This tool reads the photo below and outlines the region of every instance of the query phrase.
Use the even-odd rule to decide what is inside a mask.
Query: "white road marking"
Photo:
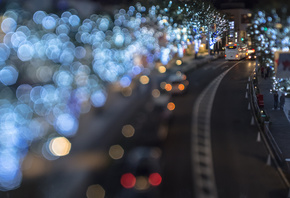
[[[191,139],[191,143],[193,174],[193,178],[195,197],[202,198],[218,198],[214,174],[212,156],[210,122],[211,112],[214,99],[217,89],[224,76],[235,66],[240,62],[238,62],[230,68],[225,71],[212,81],[203,91],[199,96],[196,101],[193,108],[192,133]]]
[[[227,65],[226,65],[222,67],[221,66],[226,63],[228,62],[226,61],[222,62],[222,63],[218,65],[213,68],[214,70],[220,68],[220,67],[223,68],[229,66]]]
[[[225,61],[216,66],[214,65],[209,65],[202,68],[205,70],[211,69],[214,70],[220,68],[228,67],[228,65],[221,67],[223,64],[227,63],[227,61]]]

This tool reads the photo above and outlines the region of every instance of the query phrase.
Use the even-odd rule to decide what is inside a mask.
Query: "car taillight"
[[[136,183],[136,179],[134,175],[131,173],[126,173],[122,175],[121,180],[121,182],[120,180],[122,186],[125,188],[132,188],[134,187]]]
[[[236,58],[240,57],[238,56],[240,55],[236,54]]]
[[[150,173],[149,179],[149,183],[153,186],[157,186],[161,184],[162,178],[160,174],[158,173],[152,173],[151,175]]]
[[[227,57],[227,55],[224,56]]]
[[[121,184],[123,187],[128,189],[136,187],[135,188],[135,189],[140,190],[145,190],[149,188],[151,184],[151,186],[155,186],[155,187],[160,185],[162,181],[162,178],[160,174],[155,172],[150,174],[149,177],[143,176],[139,176],[135,177],[132,173],[126,173],[121,176]]]

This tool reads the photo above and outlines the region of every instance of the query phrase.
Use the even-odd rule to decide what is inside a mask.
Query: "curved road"
[[[257,141],[258,131],[257,127],[251,125],[251,121],[252,115],[248,108],[249,101],[246,97],[248,78],[253,70],[256,62],[248,61],[240,61],[224,78],[216,94],[215,100],[212,111],[211,124],[212,144],[214,167],[216,178],[216,184],[219,197],[239,197],[272,198],[287,197],[287,189],[275,168],[269,163],[267,163],[268,153],[263,143]]]
[[[271,164],[267,164],[268,154],[263,142],[257,142],[258,128],[252,125],[251,121],[252,115],[248,108],[249,100],[246,95],[248,79],[255,66],[255,61],[234,61],[228,62],[221,59],[208,64],[197,70],[188,73],[188,79],[190,83],[189,90],[186,95],[172,98],[176,105],[176,109],[173,113],[173,120],[170,125],[167,139],[163,146],[163,155],[164,181],[162,187],[162,197],[175,197],[228,198],[252,198],[282,197],[286,198],[288,191],[276,169]]]

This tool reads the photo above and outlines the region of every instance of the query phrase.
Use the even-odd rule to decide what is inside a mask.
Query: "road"
[[[268,153],[263,143],[257,142],[258,132],[257,127],[251,125],[252,114],[247,108],[250,100],[246,98],[248,76],[254,67],[254,62],[250,61],[242,61],[233,68],[224,78],[216,94],[216,98],[213,104],[211,130],[213,157],[215,172],[217,190],[220,197],[253,197],[270,198],[287,197],[287,190],[272,162],[267,164]]]
[[[188,91],[185,95],[173,96],[169,99],[176,104],[175,110],[170,112],[154,105],[152,97],[148,97],[146,90],[138,90],[134,103],[128,103],[128,110],[121,112],[114,110],[108,114],[103,114],[109,123],[95,122],[93,114],[83,118],[81,127],[85,130],[79,132],[76,137],[71,139],[73,147],[70,155],[56,160],[44,160],[35,155],[32,160],[37,166],[31,165],[34,174],[24,174],[24,179],[21,187],[13,191],[0,193],[0,197],[15,198],[25,197],[34,198],[105,198],[181,198],[205,198],[214,197],[231,198],[235,197],[242,198],[271,198],[286,198],[288,191],[273,164],[267,164],[267,150],[262,142],[257,142],[258,128],[251,124],[251,113],[248,109],[249,99],[245,97],[248,77],[254,69],[254,61],[227,61],[220,59],[207,64],[200,68],[186,73],[189,81]],[[125,189],[120,183],[122,175],[126,173],[136,174],[136,188]],[[139,175],[149,172],[159,173],[162,177],[161,185],[151,186],[146,183],[144,177]],[[123,127],[134,128],[134,133],[129,131],[125,137]],[[136,159],[147,159],[148,164]]]
[[[221,197],[225,198],[240,197],[277,197],[287,197],[288,190],[284,184],[280,176],[272,164],[267,164],[268,155],[267,150],[262,142],[257,142],[258,128],[252,125],[251,121],[252,115],[248,108],[249,100],[246,96],[248,78],[254,68],[254,61],[230,61],[219,60],[211,63],[198,70],[188,74],[190,85],[188,94],[181,97],[174,97],[173,100],[176,105],[176,109],[173,114],[174,119],[169,128],[169,133],[163,149],[164,182],[162,188],[162,197],[168,197],[172,198],[183,197]]]

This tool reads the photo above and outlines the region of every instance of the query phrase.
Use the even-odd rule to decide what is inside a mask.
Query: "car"
[[[164,89],[173,95],[179,95],[183,94],[187,92],[189,83],[187,79],[187,76],[183,73],[180,71],[178,71],[168,76],[166,83],[164,85]]]
[[[257,56],[256,57],[256,53],[249,53],[247,57],[248,60],[255,60]]]
[[[119,197],[125,198],[130,197],[159,197],[159,186],[162,182],[162,178],[160,162],[160,158],[162,153],[160,148],[156,147],[146,146],[137,146],[128,152],[124,159],[123,163],[122,174],[120,178],[120,182],[123,189],[118,193]]]

